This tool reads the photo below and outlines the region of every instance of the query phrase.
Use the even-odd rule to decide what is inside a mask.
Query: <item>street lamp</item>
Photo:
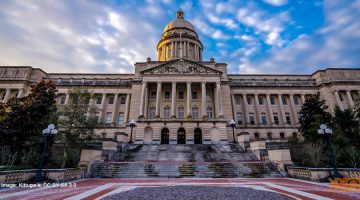
[[[129,121],[129,125],[131,128],[131,132],[130,139],[129,143],[133,143],[132,138],[133,128],[136,127],[137,123],[134,119],[131,119],[130,123]]]
[[[52,135],[56,135],[58,132],[58,130],[56,129],[54,124],[49,124],[47,128],[42,131],[43,143],[44,143],[40,157],[40,161],[39,168],[33,180],[36,182],[41,182],[45,179],[44,178],[42,174],[42,170],[45,162],[45,157],[47,153],[48,148],[48,144],[49,136]]]
[[[229,123],[229,124],[232,128],[233,132],[233,143],[237,143],[235,139],[235,132],[236,122],[232,119]]]
[[[329,159],[334,169],[334,177],[337,178],[342,177],[339,173],[337,169],[336,160],[335,161],[335,156],[332,145],[331,140],[331,136],[332,138],[333,131],[324,124],[321,124],[320,127],[319,131],[318,129],[318,134],[326,136]],[[331,170],[330,172],[329,171],[331,177]]]

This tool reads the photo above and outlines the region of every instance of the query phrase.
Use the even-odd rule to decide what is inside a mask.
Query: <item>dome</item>
[[[169,30],[177,28],[184,28],[192,31],[196,33],[196,31],[193,25],[188,21],[184,19],[183,15],[183,11],[180,9],[177,13],[177,18],[169,23],[165,28],[164,27],[163,33],[167,32]]]

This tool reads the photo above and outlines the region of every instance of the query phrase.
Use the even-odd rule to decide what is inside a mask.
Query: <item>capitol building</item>
[[[233,133],[229,123],[232,119],[236,121],[235,136],[247,135],[250,140],[262,139],[274,141],[282,141],[290,136],[300,137],[298,114],[307,97],[318,92],[325,99],[331,113],[337,105],[343,110],[352,107],[354,103],[354,98],[360,91],[360,69],[348,68],[330,68],[319,70],[307,75],[263,74],[228,74],[226,63],[218,63],[215,59],[203,60],[203,53],[204,47],[194,26],[188,21],[184,19],[183,12],[179,9],[175,20],[171,21],[164,29],[156,48],[158,53],[156,62],[149,58],[145,61],[135,63],[135,73],[128,74],[49,73],[41,69],[28,66],[0,66],[0,101],[5,103],[13,96],[21,97],[28,94],[30,83],[42,80],[51,80],[55,82],[58,90],[57,99],[58,104],[63,105],[68,103],[69,99],[68,91],[78,87],[84,87],[93,94],[89,104],[97,106],[98,110],[95,115],[100,123],[95,132],[103,137],[122,142],[130,141],[130,128],[127,123],[133,118],[138,125],[133,129],[132,140],[137,144],[226,144],[233,141]]]

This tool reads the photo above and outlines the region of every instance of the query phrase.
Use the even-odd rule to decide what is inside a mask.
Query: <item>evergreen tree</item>
[[[319,141],[320,137],[317,131],[318,131],[320,124],[325,124],[330,125],[331,121],[331,114],[325,110],[329,107],[325,104],[325,100],[320,99],[320,95],[321,94],[317,93],[312,95],[311,96],[311,97],[307,99],[306,100],[299,113],[299,124],[300,122],[299,132],[302,133],[303,137],[304,137],[305,141],[310,141],[314,142]]]
[[[353,145],[357,147],[360,147],[359,123],[359,122],[355,120],[355,118],[354,114],[350,109],[346,109],[343,111],[338,108],[340,107],[336,107],[335,110],[335,114],[333,118],[334,130],[334,140],[335,144],[337,144],[341,146],[344,146]]]

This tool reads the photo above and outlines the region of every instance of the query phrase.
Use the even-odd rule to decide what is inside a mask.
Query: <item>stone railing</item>
[[[44,169],[43,172],[44,176],[49,179],[56,182],[61,182],[74,180],[84,178],[85,169],[73,168],[69,168],[67,169]],[[33,178],[36,174],[37,169],[30,169],[26,170],[18,170],[4,171],[0,171],[0,183],[17,183],[26,182]]]
[[[333,174],[333,169],[331,168],[316,168],[296,167],[288,167],[288,173],[290,177],[314,181],[320,182],[318,181],[328,181],[329,173]],[[345,177],[352,178],[356,178],[360,177],[360,169],[358,168],[338,168],[339,173],[343,176]]]

